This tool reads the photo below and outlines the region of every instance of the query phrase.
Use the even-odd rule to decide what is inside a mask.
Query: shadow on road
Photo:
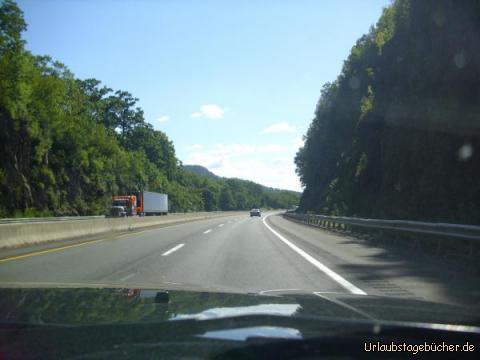
[[[429,253],[426,249],[414,249],[407,247],[396,239],[392,241],[387,237],[379,238],[368,237],[358,234],[338,233],[298,223],[280,216],[274,216],[271,221],[280,231],[294,240],[311,253],[332,266],[341,274],[353,279],[369,293],[379,293],[383,295],[425,299],[480,307],[480,289],[479,285],[480,263],[465,265],[461,258],[441,256]]]

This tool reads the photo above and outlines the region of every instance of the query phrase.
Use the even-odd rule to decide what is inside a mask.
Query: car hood
[[[471,324],[475,312],[449,305],[434,304],[411,299],[399,299],[339,294],[301,294],[297,293],[261,295],[137,288],[50,288],[20,289],[0,289],[0,357],[25,359],[132,358],[233,358],[237,359],[298,358],[326,357],[358,358],[365,357],[364,347],[366,343],[401,341],[415,344],[430,343],[480,344],[480,327],[459,324]]]
[[[339,293],[293,293],[244,294],[144,288],[126,288],[118,287],[106,288],[88,287],[60,288],[47,287],[43,288],[0,288],[0,320],[4,323],[81,325],[193,321],[198,321],[233,318],[253,319],[263,317],[293,321],[297,319],[327,319],[343,321],[358,321],[382,323],[392,322],[405,322],[431,324],[480,325],[480,310],[476,308],[434,303],[416,299],[354,295]]]

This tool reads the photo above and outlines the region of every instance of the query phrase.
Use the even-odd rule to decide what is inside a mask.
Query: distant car
[[[250,212],[250,217],[256,216],[261,217],[261,211],[258,209],[252,209]]]

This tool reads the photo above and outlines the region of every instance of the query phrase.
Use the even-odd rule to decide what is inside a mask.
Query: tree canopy
[[[143,110],[137,106],[138,99],[126,91],[111,89],[96,79],[77,79],[66,66],[48,56],[35,56],[25,49],[22,33],[27,27],[21,9],[11,0],[2,0],[0,4],[0,150],[0,216],[85,215],[101,214],[105,212],[112,195],[132,190],[146,190],[168,193],[172,211],[202,211],[246,209],[254,205],[269,207],[290,207],[298,202],[298,193],[269,190],[247,181],[209,178],[184,170],[176,156],[174,146],[165,133],[154,129],[144,118]]]
[[[323,87],[312,121],[305,138],[305,146],[296,154],[297,171],[305,188],[299,210],[335,215],[444,221],[467,223],[480,223],[480,184],[477,180],[480,174],[480,163],[478,159],[480,148],[480,2],[472,0],[458,2],[451,0],[397,0],[385,9],[377,24],[356,42],[337,79]]]

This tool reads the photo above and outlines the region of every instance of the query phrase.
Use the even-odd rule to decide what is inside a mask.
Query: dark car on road
[[[260,209],[252,209],[250,212],[250,217],[256,216],[261,217],[261,213]]]

